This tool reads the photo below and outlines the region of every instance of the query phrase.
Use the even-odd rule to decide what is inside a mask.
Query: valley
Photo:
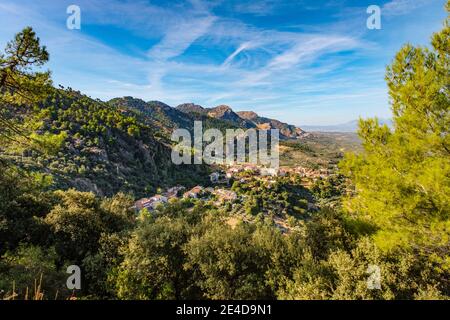
[[[388,63],[377,56],[367,60],[375,66],[387,65],[385,77],[390,106],[390,119],[367,118],[330,128],[299,126],[254,112],[274,107],[297,123],[324,115],[325,110],[342,114],[342,119],[354,119],[374,105],[364,103],[380,90],[360,80],[379,75],[379,70],[358,71],[362,51],[358,44],[373,41],[338,34],[320,36],[268,25],[251,26],[257,19],[244,19],[245,31],[223,27],[225,11],[215,11],[197,1],[183,5],[178,1],[159,8],[153,17],[162,16],[161,34],[151,34],[155,26],[143,29],[139,36],[122,26],[113,28],[102,18],[101,34],[111,32],[115,39],[102,39],[100,50],[81,50],[96,43],[100,36],[91,32],[101,24],[96,20],[81,29],[59,31],[51,9],[29,23],[36,24],[52,51],[52,70],[44,69],[51,56],[32,27],[19,28],[0,54],[0,300],[97,300],[191,300],[304,300],[448,300],[450,296],[449,233],[450,184],[449,95],[448,79],[450,26],[447,19],[441,31],[433,34],[429,47],[405,44]],[[21,8],[10,3],[0,7],[0,17],[20,19],[40,7]],[[131,2],[121,3],[126,10],[117,19],[131,27],[142,25]],[[83,91],[54,84],[55,79],[77,84],[83,78]],[[175,313],[205,315],[207,310],[183,308]],[[319,76],[308,77],[309,70],[320,70]],[[180,149],[174,136],[187,141]],[[227,131],[237,133],[224,142]],[[190,19],[201,23],[192,30]],[[97,6],[108,15],[108,6]],[[164,26],[165,17],[174,23]],[[217,157],[220,161],[200,161]],[[5,15],[3,9],[14,8]]]

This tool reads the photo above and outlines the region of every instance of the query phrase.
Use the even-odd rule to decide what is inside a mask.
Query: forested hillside
[[[203,117],[223,126],[235,122],[233,111],[223,107],[211,116],[203,114],[198,106],[183,106],[194,113],[184,114],[161,103],[122,98],[107,102],[92,99],[71,89],[54,89],[49,72],[40,68],[49,60],[49,53],[30,26],[19,32],[0,56],[0,278],[0,299],[314,299],[450,299],[450,136],[450,94],[449,89],[450,27],[448,17],[441,31],[433,35],[430,48],[404,45],[386,71],[386,80],[392,105],[393,130],[374,119],[360,120],[358,133],[363,145],[356,153],[344,148],[328,153],[316,146],[290,141],[284,144],[291,162],[305,162],[323,156],[333,161],[345,152],[344,159],[339,163],[322,161],[338,171],[314,178],[308,178],[309,169],[300,166],[300,175],[296,170],[256,175],[254,171],[268,168],[240,168],[223,184],[208,189],[200,186],[169,196],[157,206],[139,209],[136,205],[138,198],[145,195],[162,200],[163,188],[179,183],[189,187],[208,178],[209,168],[198,166],[179,167],[172,164],[166,131],[161,132],[161,127],[174,128]],[[69,290],[66,285],[69,265],[79,266],[82,275],[81,288]],[[307,158],[295,158],[295,150],[306,152]]]
[[[123,111],[129,111],[142,121],[155,129],[154,131],[155,135],[164,136],[168,141],[173,130],[179,128],[186,129],[193,133],[194,121],[201,121],[204,130],[211,128],[215,128],[221,130],[224,134],[226,129],[234,129],[241,128],[239,124],[209,116],[206,113],[198,112],[182,111],[177,108],[173,108],[162,102],[156,101],[152,101],[146,102],[140,99],[130,97],[114,98],[107,103]]]
[[[157,188],[182,183],[190,186],[204,181],[207,174],[206,168],[201,166],[190,168],[173,165],[170,158],[171,148],[167,140],[154,134],[159,129],[146,124],[137,117],[98,100],[94,100],[72,90],[53,89],[43,102],[25,111],[23,106],[8,108],[11,119],[26,132],[37,139],[51,135],[59,138],[59,147],[57,153],[43,153],[33,149],[33,145],[24,147],[15,143],[4,146],[4,157],[16,163],[25,169],[50,174],[53,178],[55,188],[66,189],[72,187],[82,191],[92,191],[99,195],[112,195],[120,191],[131,192],[138,197],[155,191]]]

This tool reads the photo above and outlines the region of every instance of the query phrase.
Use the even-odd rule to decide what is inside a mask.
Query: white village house
[[[150,211],[154,210],[158,207],[157,206],[162,204],[167,203],[168,200],[167,197],[160,195],[156,195],[150,198],[144,198],[139,200],[135,202],[134,208],[136,211],[140,211],[144,209],[146,209]]]
[[[272,168],[261,168],[260,171],[261,176],[278,176],[278,169]]]
[[[211,183],[217,184],[220,183],[227,183],[229,182],[229,178],[228,175],[227,175],[222,172],[213,172],[213,173],[209,175]]]
[[[183,198],[199,198],[202,193],[203,195],[204,191],[203,187],[199,186],[197,186],[188,191],[183,194]]]

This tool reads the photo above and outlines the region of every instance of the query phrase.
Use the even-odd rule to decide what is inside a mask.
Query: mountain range
[[[184,128],[192,131],[194,121],[203,121],[204,129],[211,128],[237,128],[248,129],[253,128],[263,130],[280,129],[280,139],[286,140],[302,138],[308,134],[300,128],[277,120],[258,116],[254,111],[246,111],[236,112],[230,107],[226,105],[220,105],[213,108],[205,108],[199,105],[192,103],[186,103],[178,105],[174,108],[162,102],[156,101],[152,101],[146,102],[140,99],[129,97],[111,99],[108,103],[125,111],[131,111],[136,112],[147,117],[146,121],[159,128],[164,131],[170,130],[176,128]]]
[[[187,187],[206,183],[210,169],[207,165],[193,166],[175,166],[171,160],[171,146],[170,133],[177,128],[185,128],[193,131],[194,121],[202,121],[204,129],[215,128],[223,131],[227,129],[280,129],[280,139],[293,141],[308,136],[302,129],[276,120],[262,117],[253,112],[234,112],[229,106],[221,105],[214,108],[206,108],[190,103],[172,107],[160,101],[145,101],[131,97],[115,98],[106,102],[91,98],[69,88],[65,90],[61,89],[54,89],[37,109],[29,110],[30,114],[26,118],[19,112],[11,113],[17,122],[26,127],[32,128],[33,134],[43,137],[62,134],[64,138],[60,150],[57,154],[47,154],[37,153],[30,149],[22,151],[23,160],[18,164],[33,171],[44,172],[52,176],[55,188],[63,189],[74,188],[85,191],[92,191],[99,195],[108,196],[121,191],[140,196],[153,192],[159,187],[165,187],[181,184]],[[2,151],[14,161],[17,156],[12,149]]]

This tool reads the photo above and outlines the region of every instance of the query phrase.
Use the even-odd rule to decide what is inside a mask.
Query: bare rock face
[[[252,111],[239,111],[241,112],[237,112],[237,113],[241,118],[252,121],[258,118],[259,118],[258,114]]]
[[[276,129],[280,130],[280,134],[282,135],[282,138],[289,139],[295,139],[302,138],[306,134],[304,130],[293,125],[290,125],[281,121],[273,119],[257,116],[259,115],[252,111],[242,111],[236,113],[242,118],[252,122],[260,129],[265,130]]]
[[[226,105],[220,105],[216,107],[208,109],[208,116],[218,119],[231,122],[235,125],[246,128],[252,128],[256,127],[256,125],[250,121],[247,120],[242,118],[236,113],[232,110],[232,108]]]
[[[208,110],[208,115],[212,117],[227,120],[238,120],[238,118],[240,118],[229,106],[225,105],[219,105],[218,107],[212,108]]]

